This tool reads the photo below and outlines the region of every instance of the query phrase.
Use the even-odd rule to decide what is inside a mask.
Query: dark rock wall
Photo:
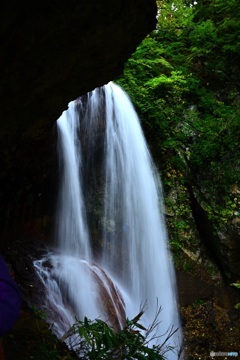
[[[13,132],[2,137],[0,143],[0,164],[1,168],[0,177],[0,233],[12,230],[13,228],[30,220],[41,216],[41,214],[49,214],[53,212],[58,185],[57,181],[58,165],[56,155],[56,132],[51,124],[43,125],[35,123],[35,126],[21,134]]]
[[[72,0],[61,2],[53,0],[37,0],[33,1],[27,0],[20,1],[14,0],[10,2],[5,2],[1,5],[0,28],[1,51],[0,56],[1,81],[0,96],[0,117],[2,130],[6,128],[20,127],[21,129],[37,119],[42,118],[54,121],[67,106],[68,102],[91,90],[108,82],[121,74],[124,63],[146,35],[155,28],[156,18],[156,4],[154,0],[104,0],[100,1],[90,0]]]
[[[72,0],[61,2],[54,0],[14,0],[1,3],[0,22],[0,41],[1,45],[0,60],[1,75],[0,80],[0,187],[0,233],[7,232],[17,227],[22,223],[54,211],[58,182],[58,166],[56,156],[56,136],[55,121],[67,107],[68,102],[97,87],[109,82],[121,74],[125,62],[147,34],[155,28],[157,8],[155,0],[108,0],[96,1]]]
[[[235,281],[239,279],[240,273],[240,227],[238,221],[226,224],[225,226],[216,230],[213,220],[209,219],[208,213],[204,208],[204,203],[197,191],[191,191],[190,194],[193,214],[197,228],[199,232],[201,240],[209,251],[212,258],[218,266],[223,276],[230,280]]]

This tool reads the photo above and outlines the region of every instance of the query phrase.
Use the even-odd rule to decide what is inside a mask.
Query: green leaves
[[[158,77],[156,77],[146,82],[145,85],[150,87],[152,89],[157,89],[162,86],[164,86],[166,89],[167,86],[172,87],[172,90],[178,90],[185,85],[186,85],[186,81],[184,76],[182,75],[181,71],[172,71],[170,76],[162,75]]]
[[[158,317],[162,308],[158,308],[153,323],[146,329],[140,322],[142,316],[144,312],[143,308],[132,320],[126,319],[125,327],[120,330],[114,330],[106,323],[99,319],[92,321],[85,317],[83,321],[77,321],[62,339],[62,341],[67,341],[80,358],[92,360],[94,359],[109,360],[115,359],[120,360],[126,360],[145,359],[164,360],[166,352],[172,350],[166,346],[167,340],[174,334],[176,330],[170,329],[163,344],[152,347],[148,347],[148,343],[155,337],[155,330],[159,323]],[[151,338],[152,331],[154,333]]]
[[[235,282],[237,283],[231,283],[230,285],[235,287],[236,288],[240,289],[240,282]]]
[[[215,0],[204,2],[197,2],[180,0],[170,1],[157,1],[159,9],[157,29],[143,41],[126,65],[124,76],[119,82],[129,93],[137,109],[155,161],[160,164],[163,174],[168,173],[163,169],[172,168],[181,171],[189,177],[186,181],[195,182],[201,178],[201,186],[208,190],[212,208],[216,207],[223,213],[226,202],[224,196],[232,184],[239,182],[240,162],[239,156],[240,148],[240,135],[239,131],[240,115],[239,89],[240,77],[239,67],[240,57],[240,9],[237,0]],[[164,182],[169,184],[169,178],[165,176]]]

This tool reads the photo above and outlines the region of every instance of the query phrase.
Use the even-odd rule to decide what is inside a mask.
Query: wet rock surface
[[[38,308],[42,303],[43,298],[44,294],[44,289],[42,284],[39,278],[36,273],[34,266],[33,261],[37,259],[41,259],[45,255],[49,248],[42,242],[36,241],[28,241],[27,239],[19,238],[18,239],[13,237],[7,237],[3,243],[2,241],[1,247],[1,251],[6,261],[9,265],[11,267],[14,279],[18,286],[21,294],[22,302],[22,308],[28,310],[34,307]]]

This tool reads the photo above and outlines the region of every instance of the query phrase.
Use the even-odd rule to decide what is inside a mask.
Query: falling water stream
[[[168,345],[179,348],[181,343],[181,335],[175,287],[175,278],[162,209],[161,184],[153,163],[136,113],[130,100],[120,87],[112,82],[70,103],[68,108],[57,121],[60,165],[62,170],[61,185],[59,196],[56,235],[58,244],[56,252],[51,251],[42,259],[35,262],[35,267],[46,289],[45,306],[48,310],[48,321],[53,324],[53,330],[59,337],[63,336],[77,318],[81,319],[85,316],[91,319],[100,318],[119,328],[123,326],[125,316],[132,318],[138,313],[143,303],[148,303],[142,320],[147,327],[153,321],[158,305],[162,307],[158,335],[164,335],[171,325],[179,329],[169,340]],[[98,215],[97,226],[100,227],[97,251],[93,251],[92,226],[88,206],[91,201],[95,204],[91,206]],[[177,353],[171,351],[166,354],[168,360],[177,360]],[[107,296],[108,310],[104,305]]]

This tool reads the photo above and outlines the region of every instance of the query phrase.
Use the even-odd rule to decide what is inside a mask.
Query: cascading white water
[[[118,302],[126,306],[126,314],[128,318],[135,316],[143,303],[147,301],[147,308],[144,319],[145,324],[149,325],[154,318],[158,304],[162,306],[158,335],[163,335],[169,327],[180,328],[175,288],[175,279],[170,252],[168,248],[166,230],[162,210],[160,181],[155,170],[143,135],[137,115],[127,95],[116,84],[111,83],[90,93],[85,97],[69,104],[69,108],[58,121],[58,128],[60,145],[60,156],[63,162],[63,173],[62,188],[60,192],[58,227],[59,255],[51,254],[35,264],[40,277],[46,288],[46,307],[53,307],[52,302],[58,306],[55,313],[59,315],[60,321],[54,314],[55,330],[58,336],[62,336],[73,322],[75,317],[87,316],[92,319],[97,317],[108,318],[99,297],[99,283],[104,284],[104,292],[114,303],[114,298],[118,297]],[[90,264],[95,260],[91,249],[91,229],[87,224],[87,212],[85,207],[87,188],[100,173],[103,177],[104,198],[102,214],[99,219],[102,229],[102,253],[98,255],[98,266]],[[92,153],[98,153],[97,132],[101,130],[101,146],[103,170],[94,175],[96,169],[93,165],[89,171],[88,180],[83,191],[82,169],[89,164]],[[181,342],[181,329],[168,340],[168,345],[180,347]],[[85,138],[85,157],[81,159],[81,130]],[[177,360],[177,355],[173,351],[166,354],[168,360]],[[122,327],[123,308],[115,310],[121,313],[118,324]]]
[[[127,289],[128,293],[138,308],[142,302],[147,301],[146,317],[151,323],[156,312],[157,300],[162,307],[160,333],[164,333],[170,325],[179,327],[178,314],[175,292],[174,274],[167,242],[167,236],[162,211],[160,182],[153,165],[139,122],[137,115],[127,95],[116,85],[112,83],[105,88],[106,105],[106,173],[105,208],[105,217],[115,225],[114,234],[106,234],[103,255],[103,266],[106,267],[118,277]]]
[[[59,213],[57,219],[57,237],[60,250],[65,254],[76,254],[87,260],[91,259],[91,249],[89,243],[89,237],[82,191],[81,162],[81,149],[80,140],[78,135],[79,127],[79,118],[73,101],[71,102],[67,111],[64,112],[57,122],[58,126],[59,144],[59,157],[63,164],[63,168],[61,189],[59,197]]]

